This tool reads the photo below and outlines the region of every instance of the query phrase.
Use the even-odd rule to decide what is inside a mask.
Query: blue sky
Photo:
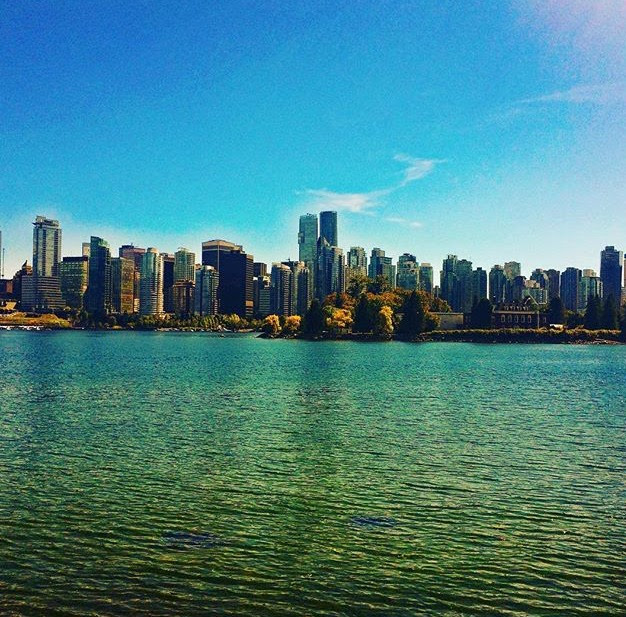
[[[4,2],[0,11],[0,226],[7,251],[6,274],[10,276],[31,253],[31,222],[38,213],[62,220],[65,255],[76,254],[92,233],[108,239],[114,248],[127,241],[172,252],[181,244],[199,253],[201,241],[219,237],[242,243],[258,260],[269,262],[297,256],[298,214],[326,209],[339,209],[339,245],[383,248],[394,257],[406,250],[439,269],[445,254],[454,253],[486,268],[510,260],[520,261],[526,275],[535,267],[599,267],[599,251],[608,243],[626,249],[626,5],[622,0],[488,2],[274,2]]]

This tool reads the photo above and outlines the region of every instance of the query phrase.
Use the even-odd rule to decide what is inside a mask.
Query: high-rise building
[[[473,290],[473,277],[472,262],[464,259],[459,260],[456,255],[449,255],[443,262],[440,278],[441,288],[441,297],[446,300],[454,311],[463,312],[467,312],[471,311],[474,297]]]
[[[475,300],[480,300],[484,298],[488,298],[487,288],[488,276],[486,271],[482,267],[478,267],[472,271],[472,292],[473,298],[472,302]]]
[[[88,256],[82,255],[74,257],[64,257],[59,267],[61,292],[65,305],[74,309],[79,309],[83,308],[84,302],[84,297],[88,284],[89,262]]]
[[[621,300],[622,284],[622,271],[624,259],[623,252],[616,250],[614,246],[607,246],[601,253],[600,277],[602,281],[603,289],[603,298],[607,299],[609,296],[613,296],[615,303],[619,304]]]
[[[178,317],[187,318],[194,312],[195,292],[195,281],[182,280],[174,283],[173,288],[173,292],[174,312]]]
[[[60,280],[58,276],[38,276],[33,274],[21,277],[21,307],[23,311],[46,312],[50,312],[64,307],[64,302],[61,293],[60,284]]]
[[[455,291],[457,287],[458,276],[457,275],[457,265],[458,259],[456,255],[449,254],[443,261],[440,273],[440,292],[441,298],[445,300],[454,310],[456,310],[453,305],[455,301]]]
[[[99,237],[91,236],[90,246],[88,287],[85,296],[85,307],[88,312],[101,315],[111,313],[111,257],[109,245],[106,241]]]
[[[270,276],[266,274],[263,275],[255,276],[253,280],[253,287],[254,315],[258,317],[265,317],[271,313],[271,287]]]
[[[133,260],[135,266],[134,277],[134,289],[133,312],[139,312],[140,288],[140,275],[143,256],[147,249],[136,247],[132,245],[122,245],[119,249],[119,257],[122,257]]]
[[[181,247],[174,253],[174,282],[195,281],[195,253],[192,252],[185,248]]]
[[[577,310],[579,305],[580,291],[580,286],[582,275],[582,271],[574,267],[569,267],[561,274],[560,296],[566,309],[573,311]]]
[[[346,267],[346,287],[348,286],[353,277],[360,276],[367,276],[367,257],[364,248],[360,247],[351,247],[347,254]]]
[[[511,261],[509,262],[505,262],[504,267],[504,271],[506,276],[509,280],[513,280],[516,277],[521,275],[521,265],[519,262]]]
[[[496,264],[491,269],[489,275],[489,298],[493,305],[497,305],[504,302],[506,298],[506,289],[507,279],[503,266]]]
[[[528,298],[532,298],[536,303],[542,305],[547,303],[548,299],[548,295],[547,290],[541,287],[539,283],[535,280],[526,279],[526,277],[521,275],[515,277],[511,283],[512,297],[513,301],[521,304]]]
[[[541,268],[537,268],[531,273],[530,280],[535,281],[539,284],[542,289],[546,289],[548,292],[549,288],[550,282],[548,274]]]
[[[174,313],[173,287],[174,283],[174,277],[175,257],[173,254],[161,253],[163,264],[163,312],[168,313]]]
[[[90,255],[90,242],[82,242],[82,246],[81,255],[84,256],[89,257]]]
[[[560,296],[560,271],[553,269],[545,270],[549,280],[548,291],[548,298],[551,299]]]
[[[505,299],[508,303],[514,300],[513,295],[513,282],[516,277],[521,276],[521,265],[519,262],[511,261],[509,262],[505,262],[504,267],[504,272],[506,277],[505,294]]]
[[[408,253],[404,253],[398,258],[397,271],[397,286],[404,289],[414,291],[419,289],[419,264],[416,260],[415,256]]]
[[[422,262],[419,268],[419,276],[420,290],[432,294],[434,293],[434,277],[433,268],[430,263]]]
[[[459,311],[466,312],[470,312],[472,308],[474,298],[472,262],[465,259],[457,260],[456,268],[457,280],[457,287],[455,291],[453,303],[453,309]]]
[[[133,260],[121,257],[111,258],[111,311],[118,314],[130,314],[134,312],[134,281],[135,265]]]
[[[27,261],[25,261],[20,270],[16,272],[13,278],[13,297],[21,302],[22,298],[22,278],[32,276],[32,266],[29,265]],[[24,308],[22,305],[22,311]]]
[[[305,262],[288,260],[282,262],[282,265],[289,267],[293,274],[291,306],[291,314],[303,315],[307,310],[313,297],[313,290],[311,282],[310,270]]]
[[[321,302],[330,294],[345,291],[345,264],[342,250],[335,246],[331,246],[324,237],[320,236],[318,240],[318,248],[316,264],[317,268],[315,279],[316,296]]]
[[[372,249],[368,271],[369,273],[369,277],[373,279],[380,275],[384,276],[393,289],[396,285],[396,268],[393,264],[392,258],[385,255],[385,251],[377,247]]]
[[[267,264],[266,264],[262,262],[254,262],[253,265],[253,277],[262,277],[267,276]]]
[[[292,306],[293,300],[293,272],[289,266],[279,263],[273,263],[271,271],[271,313],[278,315],[288,316],[293,314]]]
[[[196,270],[194,301],[194,313],[203,316],[209,316],[218,314],[218,298],[219,280],[220,276],[217,270],[211,265],[204,265]]]
[[[59,274],[59,264],[61,260],[61,240],[62,234],[59,222],[42,216],[37,216],[34,223],[33,236],[33,261],[32,276],[24,276],[21,282],[21,303],[23,310],[45,312],[63,308],[64,304],[61,292]]]
[[[305,262],[310,268],[316,259],[318,230],[318,217],[314,214],[306,214],[300,216],[299,221],[298,243],[299,249],[299,261]],[[266,276],[266,272],[262,276]]]
[[[594,297],[603,298],[602,280],[593,269],[583,269],[580,285],[579,306],[578,305],[579,310],[584,310],[590,297]]]
[[[163,259],[162,255],[158,253],[157,249],[150,247],[142,257],[142,263],[140,275],[140,303],[139,310],[140,314],[145,316],[150,315],[161,316],[163,313]]]
[[[243,318],[252,317],[253,311],[253,256],[246,253],[241,245],[237,245],[224,240],[211,240],[202,243],[202,265],[212,265],[219,274],[218,301],[220,314],[236,314]]]
[[[337,216],[337,211],[324,211],[320,213],[320,237],[325,239],[331,247],[338,247]]]
[[[33,238],[33,276],[48,277],[58,276],[58,266],[61,261],[61,240],[62,232],[59,222],[42,216],[37,216],[34,223]]]

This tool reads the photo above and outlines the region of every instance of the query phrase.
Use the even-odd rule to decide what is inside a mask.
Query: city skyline
[[[483,268],[488,272],[493,266],[503,266],[507,263],[520,263],[519,261],[504,256],[490,264],[477,262],[471,255],[458,254],[453,251],[443,251],[440,261],[422,258],[416,251],[405,250],[397,255],[388,251],[375,242],[364,245],[343,246],[340,241],[340,247],[343,251],[343,257],[347,266],[349,250],[353,248],[363,248],[368,262],[368,276],[372,249],[380,249],[387,257],[391,255],[394,271],[398,264],[398,260],[407,254],[415,256],[418,264],[428,264],[432,266],[434,276],[433,285],[441,285],[439,264],[443,264],[450,255],[469,261],[476,267]],[[111,253],[117,255],[117,248],[130,246],[143,248],[156,247],[160,253],[173,254],[181,249],[190,251],[195,254],[197,264],[201,264],[202,245],[208,241],[208,236],[197,245],[187,242],[182,242],[174,248],[169,246],[163,247],[160,243],[148,240],[146,243],[124,240],[120,242],[108,240],[109,236],[120,238],[119,232],[101,236],[111,247]],[[562,262],[568,265],[560,267],[552,262],[532,266],[521,263],[520,273],[528,278],[535,269],[547,270],[553,268],[562,272],[572,267],[582,270],[590,269],[599,273],[601,269],[601,251],[611,245],[606,243],[596,249],[595,263],[589,264],[572,263],[565,258]],[[238,243],[253,257],[255,262],[262,262],[269,266],[273,263],[279,263],[298,258],[299,242],[299,227],[297,216],[291,254],[285,256],[275,255],[267,260],[259,259],[254,249],[249,247],[243,242]],[[83,253],[82,248],[94,234],[89,234],[86,239],[77,236],[71,244],[73,249],[67,249],[67,238],[72,236],[72,229],[68,230],[63,221],[59,221],[63,230],[63,248],[61,253],[62,257],[78,256]],[[30,245],[15,262],[19,264],[14,271],[5,270],[5,278],[11,278],[21,267],[26,260],[32,266],[32,248],[33,238],[32,233],[33,219],[26,233],[30,233]],[[341,236],[346,235],[342,226],[343,220],[339,215],[337,226]],[[58,220],[53,216],[37,214],[32,219],[44,218],[50,220]],[[210,238],[231,241],[231,239],[215,235]],[[318,218],[321,212],[300,214],[300,216],[311,214]],[[622,244],[615,245],[618,251],[622,249]],[[622,263],[624,273],[626,277],[626,264]],[[237,235],[233,236],[237,241]]]
[[[299,213],[335,209],[343,220],[339,246],[378,246],[396,260],[404,251],[437,265],[451,252],[487,267],[506,260],[520,261],[528,272],[538,267],[598,267],[598,246],[624,246],[626,178],[626,60],[623,53],[626,11],[622,2],[568,3],[502,3],[472,7],[434,2],[394,6],[331,7],[324,3],[293,3],[287,8],[232,4],[210,8],[194,2],[175,7],[113,5],[105,12],[87,3],[81,12],[60,3],[6,5],[0,45],[5,64],[2,110],[0,221],[6,253],[5,277],[19,269],[31,241],[27,228],[38,213],[63,221],[67,253],[79,256],[80,243],[94,234],[116,246],[130,242],[174,251],[179,245],[197,248],[208,238],[233,238],[264,262],[298,257],[294,241]]]
[[[561,272],[553,268],[537,268],[526,278],[519,262],[509,261],[494,265],[488,270],[465,258],[450,253],[443,261],[438,286],[434,286],[434,267],[409,253],[402,254],[396,263],[379,247],[372,247],[369,261],[364,247],[352,247],[346,252],[338,245],[339,229],[337,211],[323,211],[318,214],[307,213],[300,216],[297,237],[299,260],[272,261],[268,277],[268,264],[256,260],[243,246],[224,239],[207,240],[202,243],[201,264],[196,261],[194,252],[182,247],[173,254],[152,246],[147,248],[124,244],[118,248],[119,257],[113,257],[110,245],[105,239],[92,235],[89,242],[81,243],[81,256],[64,256],[62,249],[62,227],[59,221],[38,215],[33,224],[33,267],[26,260],[13,279],[1,281],[9,287],[8,294],[18,300],[22,309],[28,311],[61,309],[66,306],[98,315],[138,313],[143,316],[184,315],[192,312],[234,314],[247,319],[275,312],[281,315],[305,314],[314,297],[319,301],[348,290],[356,280],[357,291],[366,275],[375,287],[380,274],[389,287],[426,292],[447,302],[452,311],[469,314],[480,299],[489,300],[494,306],[531,301],[544,308],[552,299],[560,297],[565,309],[582,312],[593,298],[611,299],[618,307],[625,302],[626,266],[623,252],[608,244],[601,252],[599,275],[594,269],[570,266]],[[201,295],[194,298],[196,285]]]

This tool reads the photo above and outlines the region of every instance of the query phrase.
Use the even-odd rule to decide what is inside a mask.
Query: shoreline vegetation
[[[388,286],[384,277],[352,280],[347,293],[332,293],[321,302],[315,298],[303,316],[270,314],[263,318],[243,318],[237,315],[142,315],[134,314],[102,315],[90,314],[81,309],[67,309],[41,315],[0,308],[0,330],[15,329],[35,330],[162,331],[230,333],[259,333],[261,337],[310,340],[440,342],[502,343],[616,344],[626,342],[626,305],[621,312],[610,296],[603,306],[597,298],[590,298],[585,313],[566,311],[559,297],[553,299],[542,309],[530,298],[499,311],[487,298],[475,299],[470,313],[452,313],[449,305],[444,300],[422,291],[409,291]],[[508,318],[507,327],[501,327],[504,315]],[[524,326],[518,328],[517,318]]]
[[[68,320],[52,315],[28,316],[18,313],[13,319],[7,319],[7,315],[0,315],[0,332],[8,330],[49,331],[142,331],[246,334],[255,333],[261,338],[270,339],[305,340],[322,342],[328,341],[376,342],[397,341],[421,343],[434,342],[452,342],[498,344],[600,344],[609,345],[626,344],[626,337],[621,330],[590,330],[580,327],[571,329],[527,328],[434,330],[409,338],[393,333],[384,335],[372,333],[338,332],[324,331],[316,336],[307,336],[301,332],[291,330],[271,332],[258,328],[242,327],[230,329],[222,325],[207,326],[176,326],[159,323],[137,327],[108,326],[96,327],[75,326]]]
[[[346,299],[336,298],[322,304],[315,299],[305,315],[284,317],[270,314],[263,319],[246,320],[234,315],[197,316],[185,319],[174,317],[141,317],[136,315],[112,317],[99,321],[81,312],[60,312],[40,315],[18,312],[0,314],[0,330],[49,330],[138,331],[227,333],[255,333],[265,339],[292,339],[318,341],[342,341],[365,342],[400,341],[420,343],[435,342],[479,343],[519,343],[613,345],[626,343],[626,319],[622,319],[620,329],[608,328],[589,329],[583,324],[570,327],[518,328],[495,328],[475,327],[471,324],[461,329],[439,329],[439,316],[428,311],[431,305],[428,297],[420,300],[419,292],[405,295],[400,312],[385,304],[379,307],[363,296],[350,308],[336,307]],[[436,308],[446,308],[437,303]]]

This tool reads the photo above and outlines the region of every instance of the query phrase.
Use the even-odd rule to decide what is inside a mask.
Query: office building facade
[[[160,316],[164,313],[163,304],[163,258],[156,248],[149,247],[142,257],[142,262],[140,274],[140,294],[139,313],[143,316]]]
[[[219,275],[218,300],[220,314],[236,314],[244,318],[252,317],[254,308],[253,297],[253,283],[254,261],[253,256],[246,253],[241,245],[218,239],[204,242],[202,246],[202,265],[210,265],[216,269]]]
[[[78,310],[84,308],[84,297],[88,286],[89,266],[89,259],[87,255],[63,257],[61,264],[59,266],[59,273],[61,292],[65,306]]]
[[[99,237],[92,236],[90,242],[89,273],[88,286],[85,297],[85,306],[87,311],[94,314],[103,315],[107,314],[111,312],[111,257],[109,245],[106,241]]]

